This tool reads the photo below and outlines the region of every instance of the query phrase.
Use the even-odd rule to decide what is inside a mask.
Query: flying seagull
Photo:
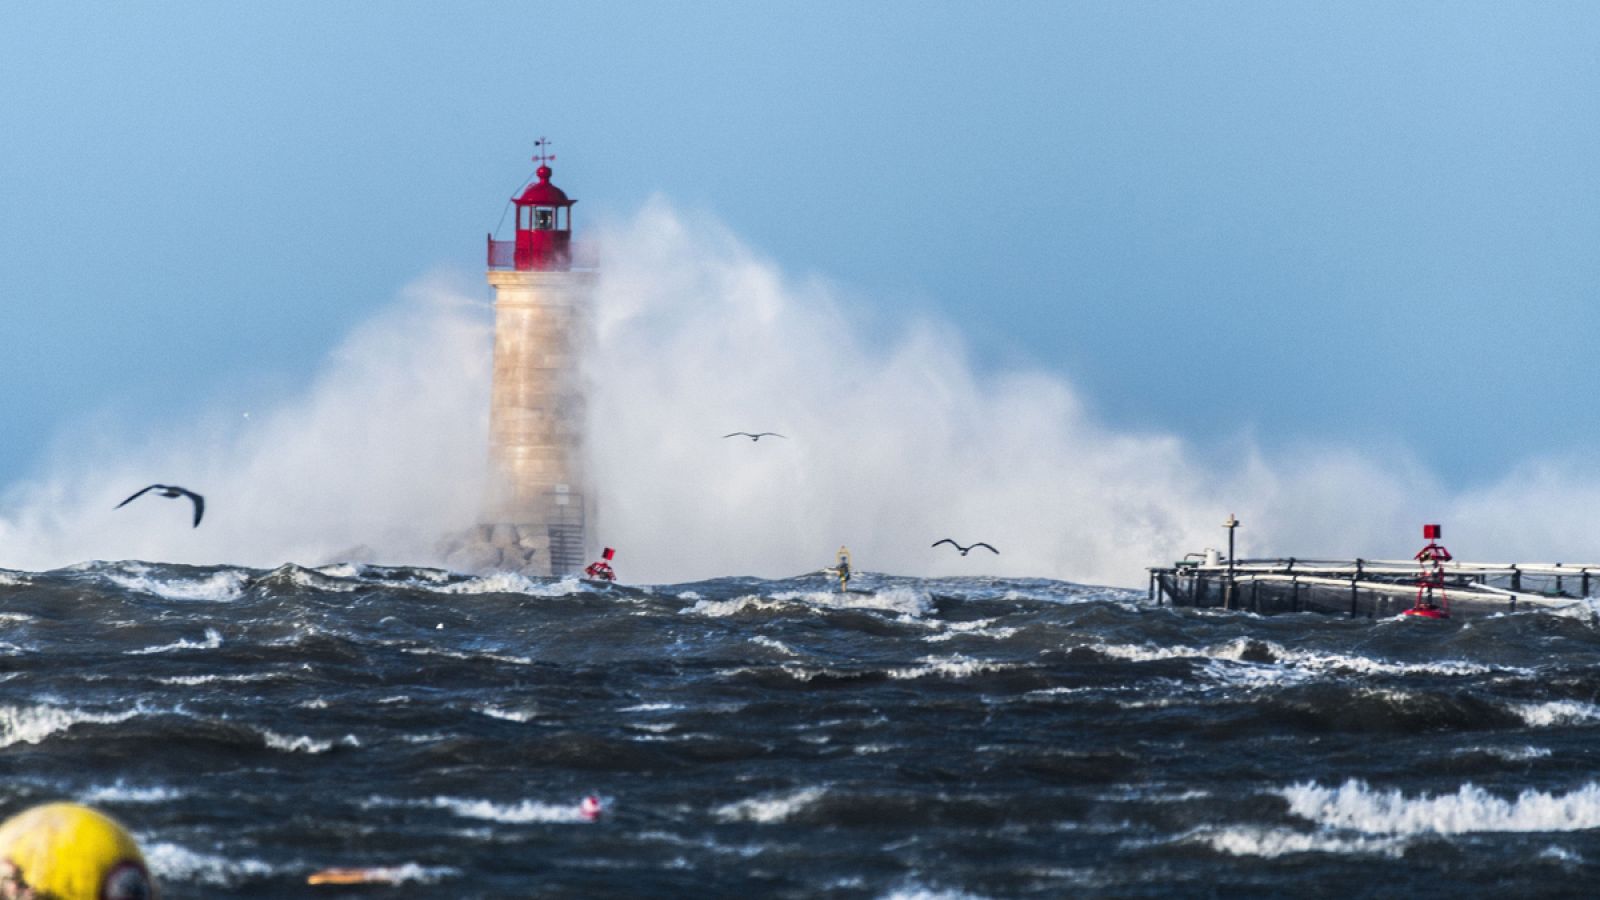
[[[785,436],[777,433],[769,432],[765,432],[753,434],[748,432],[739,431],[724,435],[723,437],[726,438],[737,436],[745,436],[750,438],[753,442],[757,441],[764,436],[773,436],[781,438],[785,438]]]
[[[120,508],[148,492],[153,491],[159,491],[161,496],[170,498],[187,497],[194,503],[194,517],[193,526],[197,527],[200,523],[204,510],[205,502],[203,496],[178,486],[153,484],[137,492],[120,503],[114,508]]]
[[[949,543],[958,550],[963,557],[967,555],[973,549],[980,547],[988,549],[996,554],[1000,552],[989,544],[982,542],[976,542],[969,546],[964,547],[958,543],[950,539],[946,538],[936,542],[930,546],[936,547],[942,544]]]

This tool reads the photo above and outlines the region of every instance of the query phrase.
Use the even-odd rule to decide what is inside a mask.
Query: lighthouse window
[[[534,210],[534,228],[537,230],[552,230],[554,227],[554,210],[550,208],[545,208],[541,207]]]

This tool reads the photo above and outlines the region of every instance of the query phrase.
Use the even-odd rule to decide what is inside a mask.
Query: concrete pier
[[[1329,560],[1275,559],[1226,562],[1181,561],[1172,566],[1150,568],[1149,598],[1154,604],[1248,611],[1264,615],[1303,612],[1374,618],[1393,616],[1411,608],[1418,598],[1421,569],[1415,560]],[[1443,587],[1429,597],[1436,603],[1447,602],[1453,613],[1469,615],[1539,609],[1552,611],[1581,606],[1600,589],[1600,564],[1478,563],[1453,561],[1442,566]]]

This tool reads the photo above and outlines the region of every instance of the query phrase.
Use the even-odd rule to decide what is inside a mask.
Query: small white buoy
[[[441,631],[444,627],[444,626],[442,622],[436,625],[436,629]]]

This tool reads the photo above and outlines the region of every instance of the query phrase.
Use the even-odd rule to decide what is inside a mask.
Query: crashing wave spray
[[[1448,521],[1462,546],[1510,556],[1598,557],[1583,536],[1600,531],[1600,484],[1569,462],[1536,460],[1487,488],[1452,497],[1413,459],[1318,447],[1267,457],[1246,440],[1237,441],[1236,463],[1203,462],[1175,435],[1116,431],[1094,420],[1069,383],[1047,371],[977,373],[953,329],[928,317],[879,334],[852,320],[826,282],[792,282],[713,221],[685,219],[660,201],[604,231],[602,275],[595,298],[595,343],[586,374],[599,528],[590,537],[626,553],[625,581],[666,582],[732,574],[787,575],[819,568],[845,543],[866,570],[926,575],[973,572],[1142,585],[1144,568],[1221,541],[1221,518],[1233,511],[1244,520],[1241,554],[1384,556],[1426,519]],[[245,421],[235,413],[137,438],[96,434],[64,442],[41,475],[12,485],[0,498],[0,566],[41,569],[89,559],[136,558],[179,562],[322,563],[362,544],[381,562],[438,564],[438,538],[475,522],[484,490],[491,325],[489,304],[475,294],[428,280],[345,341],[307,391]],[[157,478],[186,483],[212,500],[201,529],[163,508],[111,510],[128,491]],[[953,529],[981,536],[1003,552],[980,562],[934,553],[927,544]],[[787,441],[723,441],[720,435],[751,426],[788,435]]]

